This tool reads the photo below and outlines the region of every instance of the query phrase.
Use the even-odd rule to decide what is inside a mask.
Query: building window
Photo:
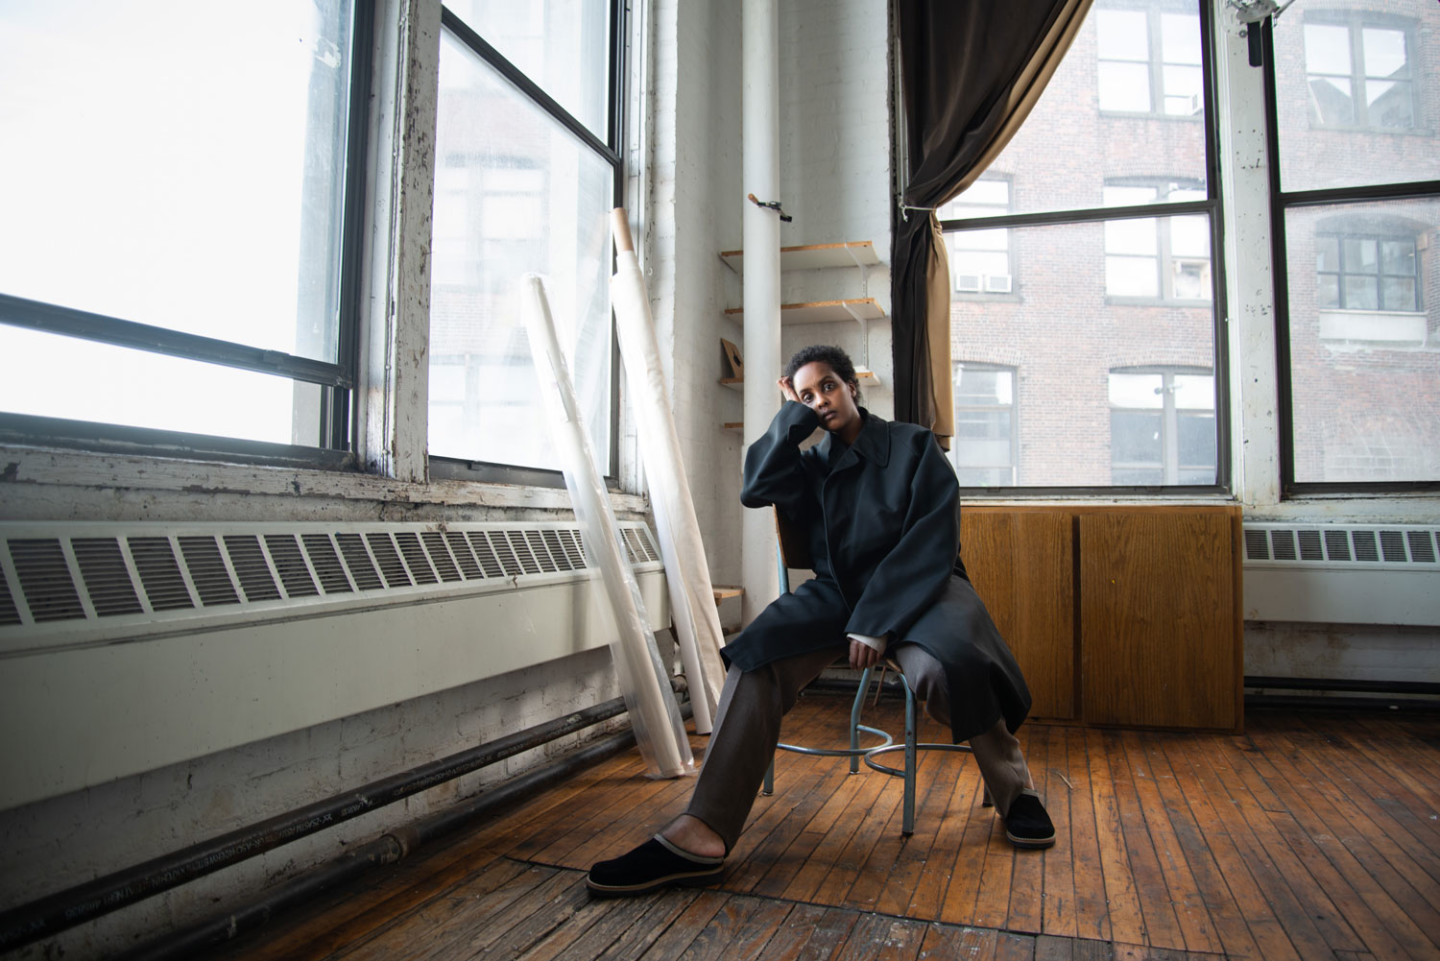
[[[948,231],[950,269],[955,293],[963,295],[990,294],[1009,294],[1015,290],[1014,271],[1010,250],[1010,234],[1007,228],[973,228]],[[957,199],[941,207],[937,213],[942,221],[961,221],[1007,215],[1011,208],[1011,184],[1007,178],[980,178]]]
[[[621,23],[612,21],[610,0],[547,0],[525,5],[517,16],[512,3],[470,0],[445,5],[441,43],[430,343],[431,387],[428,441],[432,470],[442,476],[468,476],[491,465],[548,471],[558,470],[515,290],[525,273],[542,274],[595,450],[609,466],[612,453],[612,343],[608,286],[611,261],[608,214],[620,201],[621,168],[617,100],[621,66],[612,57]]]
[[[1015,372],[1013,368],[964,362],[956,363],[953,379],[955,398],[955,430],[950,457],[962,487],[1014,486],[1018,483],[1017,472],[1015,416]]]
[[[1416,237],[1357,233],[1326,233],[1316,235],[1317,291],[1317,306],[1322,309],[1411,312],[1420,311],[1417,245]]]
[[[1111,371],[1109,380],[1111,469],[1113,483],[1119,486],[1208,485],[1216,484],[1217,457],[1214,378],[1210,372],[1142,368]]]
[[[1409,32],[1402,27],[1363,22],[1359,14],[1340,23],[1310,18],[1303,24],[1305,64],[1309,93],[1310,119],[1313,125],[1333,127],[1371,127],[1385,129],[1407,129],[1415,126],[1414,79],[1411,64]]]
[[[1212,298],[1209,219],[1204,215],[1112,219],[1105,224],[1106,296],[1188,301],[1206,301]],[[1206,199],[1204,187],[1167,181],[1160,184],[1138,185],[1108,184],[1104,189],[1104,202],[1106,207],[1143,206],[1159,203],[1181,203]]]
[[[1105,112],[1151,114],[1179,117],[1196,117],[1204,113],[1199,15],[1185,6],[1111,7],[1096,5],[1092,15],[1096,23],[1098,58],[1098,93],[1100,109]]]
[[[350,399],[356,373],[356,253],[360,248],[371,4],[191,5],[180,18],[172,5],[115,0],[98,16],[94,4],[60,0],[8,10],[0,41],[0,74],[7,104],[0,117],[0,201],[0,421],[7,434],[166,450],[248,453],[258,457],[331,462],[350,446]],[[196,37],[225,38],[221,49]]]

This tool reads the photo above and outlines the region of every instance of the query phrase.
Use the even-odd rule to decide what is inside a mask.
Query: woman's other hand
[[[853,669],[860,670],[872,667],[880,663],[882,656],[881,652],[858,640],[850,639],[849,664]]]

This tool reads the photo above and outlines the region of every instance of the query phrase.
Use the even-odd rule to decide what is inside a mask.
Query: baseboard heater
[[[1432,526],[1404,525],[1244,523],[1245,558],[1243,571],[1245,617],[1247,621],[1382,625],[1440,625],[1440,531]]]
[[[473,682],[611,643],[616,631],[595,572],[587,566],[576,522],[536,522],[296,524],[0,523],[0,811]],[[622,534],[654,630],[671,620],[656,540],[644,522],[622,522]]]

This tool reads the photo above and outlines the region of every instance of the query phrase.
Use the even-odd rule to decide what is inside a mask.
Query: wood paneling
[[[964,507],[961,525],[962,557],[971,580],[1000,631],[1015,654],[1033,697],[1032,717],[1048,719],[1073,719],[1077,716],[1076,701],[1074,599],[1074,543],[1071,516],[1061,510],[1017,510]]]
[[[1180,508],[1087,512],[1079,514],[1080,634],[1084,720],[1090,723],[1163,727],[1238,729],[1241,722],[1238,602],[1236,585],[1238,510]]]

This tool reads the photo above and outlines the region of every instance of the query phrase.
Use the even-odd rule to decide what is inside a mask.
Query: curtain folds
[[[891,264],[893,360],[895,419],[929,426],[947,449],[954,431],[949,316],[950,280],[944,242],[935,209],[971,185],[1004,148],[1034,106],[1074,38],[1092,0],[1010,0],[1006,3],[958,3],[953,0],[895,0],[907,161],[905,185],[894,221]]]

